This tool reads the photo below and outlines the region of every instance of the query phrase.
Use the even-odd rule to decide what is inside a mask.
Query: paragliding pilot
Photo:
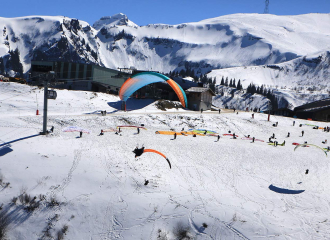
[[[134,154],[135,152],[135,158],[142,155],[144,151],[144,147],[140,148],[140,150],[137,146],[133,151]]]

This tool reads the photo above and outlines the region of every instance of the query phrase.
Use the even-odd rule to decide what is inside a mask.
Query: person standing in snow
[[[137,134],[141,133],[140,132],[139,128],[137,128]]]
[[[304,131],[302,131],[302,136],[304,136]]]
[[[233,139],[236,139],[236,136],[234,132],[233,135]]]
[[[104,135],[103,130],[101,128],[100,136]]]
[[[289,131],[287,137],[290,137],[290,133]]]
[[[203,109],[201,109],[201,113],[203,113]]]
[[[305,174],[308,174],[309,170],[307,168]]]
[[[254,113],[252,113],[252,117],[254,120]]]
[[[53,125],[50,130],[53,134],[54,127]]]
[[[82,136],[83,132],[81,130],[80,133],[80,139]]]
[[[208,134],[207,133],[207,130],[205,130],[204,135]]]
[[[221,109],[219,109],[219,115],[221,113]]]
[[[220,135],[217,136],[217,141],[219,141],[220,137]]]
[[[293,121],[293,126],[295,126],[295,121]]]
[[[176,139],[177,134],[175,132],[174,135],[174,139]]]
[[[252,143],[254,143],[255,139],[255,137],[252,138]]]

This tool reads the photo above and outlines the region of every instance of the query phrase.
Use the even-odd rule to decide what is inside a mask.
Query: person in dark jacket
[[[174,139],[176,139],[177,135],[175,131],[174,135]]]
[[[53,134],[54,128],[54,126],[52,126],[50,130]]]
[[[217,141],[219,141],[220,137],[220,135],[217,136]]]
[[[137,134],[141,133],[140,132],[140,129],[138,127],[137,129]]]
[[[304,131],[302,131],[302,136],[304,136]]]
[[[82,136],[83,132],[81,130],[80,133],[80,139]]]

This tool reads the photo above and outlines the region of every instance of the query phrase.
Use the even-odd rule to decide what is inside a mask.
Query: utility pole
[[[264,14],[268,14],[269,12],[269,0],[265,0],[265,5]]]
[[[53,80],[55,77],[55,73],[54,71],[50,71],[50,72],[46,74],[46,76],[44,80],[44,101],[43,118],[43,131],[39,133],[42,135],[46,135],[47,133],[47,119],[48,101],[48,88],[49,80]]]

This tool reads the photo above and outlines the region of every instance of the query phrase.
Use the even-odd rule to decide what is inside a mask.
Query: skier
[[[177,134],[175,132],[174,135],[174,139],[176,139]]]
[[[217,136],[217,141],[219,141],[220,137],[220,135]]]
[[[81,130],[80,133],[80,139],[82,136],[83,132]]]
[[[50,130],[53,134],[54,127],[53,125]]]
[[[141,133],[140,132],[139,128],[137,128],[137,134]]]
[[[254,143],[255,139],[255,137],[252,138],[252,143]]]
[[[304,131],[302,131],[302,136],[304,136]]]

